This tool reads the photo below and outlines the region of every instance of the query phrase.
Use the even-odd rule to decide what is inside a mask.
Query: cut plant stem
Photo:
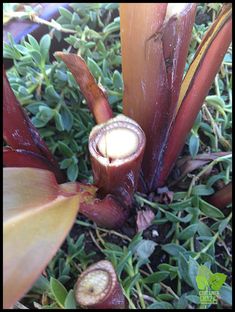
[[[121,159],[129,156],[135,152],[138,146],[138,138],[136,134],[131,130],[123,128],[116,128],[111,130],[103,135],[98,143],[98,149],[103,157],[115,160],[113,159]]]
[[[94,176],[95,184],[99,189],[99,194],[102,196],[109,194],[115,195],[117,199],[124,207],[128,207],[131,205],[134,192],[136,189],[140,171],[141,163],[144,151],[145,143],[145,135],[143,131],[137,123],[131,119],[122,115],[121,114],[105,123],[97,126],[92,129],[89,139],[89,149],[91,156],[92,167]]]
[[[80,306],[82,307],[94,309],[125,309],[125,299],[115,271],[111,263],[106,260],[102,260],[92,265],[85,270],[77,280],[75,293],[76,299]]]

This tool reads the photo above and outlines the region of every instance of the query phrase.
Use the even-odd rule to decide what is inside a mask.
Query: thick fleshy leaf
[[[57,181],[63,181],[64,177],[62,171],[57,167],[53,166],[49,160],[43,156],[34,152],[20,149],[15,150],[8,147],[7,148],[3,148],[3,165],[6,167],[26,167],[43,169],[52,171],[55,175],[57,179]]]
[[[139,123],[145,133],[147,141],[144,157],[142,164],[143,174],[147,189],[151,190],[158,176],[161,165],[163,151],[169,130],[174,117],[183,73],[195,15],[196,8],[195,4],[186,3],[182,4],[153,3],[131,4],[124,3],[120,5],[120,19],[122,54],[122,67],[124,83],[124,114],[132,118]]]
[[[56,160],[41,137],[38,131],[34,126],[30,120],[28,116],[16,98],[11,88],[4,69],[3,67],[3,137],[6,142],[14,149],[21,149],[33,152],[43,156],[43,157],[47,158],[51,165],[55,167],[54,171],[60,171],[59,166]],[[58,182],[61,183],[65,181],[65,177],[61,172]]]
[[[158,180],[158,186],[163,185],[184,145],[187,136],[193,125],[204,100],[208,93],[215,76],[218,71],[225,54],[231,42],[232,36],[232,9],[230,4],[226,4],[223,8],[219,16],[209,29],[197,50],[194,58],[183,81],[180,92],[178,104],[178,111],[174,122],[171,128],[167,144],[164,153],[160,176]]]
[[[61,183],[60,187],[67,191],[72,192],[80,192],[81,196],[81,200],[79,212],[94,222],[99,226],[104,227],[109,229],[113,229],[120,228],[124,223],[129,215],[129,211],[123,207],[121,203],[113,196],[110,193],[100,200],[97,196],[98,188],[93,185],[84,184],[75,182],[68,183],[62,184]]]
[[[55,56],[59,57],[66,65],[73,75],[79,86],[95,119],[98,124],[105,122],[113,116],[112,110],[110,106],[106,96],[103,90],[99,87],[85,62],[82,57],[76,54],[67,53],[59,52],[55,52]]]
[[[99,226],[109,229],[115,229],[119,228],[123,225],[127,218],[129,214],[129,210],[120,203],[115,197],[109,194],[102,199],[94,198],[93,201],[85,201],[81,203],[80,208],[80,213],[84,215],[89,219],[95,222]]]
[[[50,171],[40,169],[28,168],[4,168],[4,180],[3,187],[4,191],[3,212],[4,225],[3,230],[3,251],[4,257],[3,261],[4,283],[3,287],[4,291],[4,308],[9,308],[28,291],[62,243],[72,226],[79,208],[80,194],[76,193],[67,192],[57,184],[55,177]]]

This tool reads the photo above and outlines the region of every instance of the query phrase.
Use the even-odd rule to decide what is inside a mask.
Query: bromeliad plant
[[[220,14],[203,39],[182,82],[184,70],[196,8],[196,4],[164,4],[121,4],[120,9],[121,27],[122,65],[124,81],[124,114],[114,118],[104,90],[96,84],[84,61],[79,55],[57,52],[55,56],[62,59],[70,70],[78,84],[98,125],[92,129],[89,139],[89,146],[95,185],[89,185],[76,182],[67,183],[56,161],[16,99],[4,72],[4,139],[9,146],[4,148],[4,166],[21,168],[4,168],[4,306],[9,307],[26,292],[50,259],[67,234],[78,211],[94,221],[101,226],[109,228],[120,228],[128,217],[132,204],[134,191],[139,183],[139,189],[147,193],[164,184],[171,170],[200,109],[231,41],[231,5],[225,5]],[[15,283],[15,267],[20,275],[16,278],[22,281],[22,287]],[[38,229],[30,239],[32,230],[29,224]],[[13,257],[17,246],[18,257]],[[35,196],[29,196],[29,189]],[[41,231],[47,229],[47,236]],[[32,255],[34,261],[27,261]],[[141,161],[142,170],[140,175]]]

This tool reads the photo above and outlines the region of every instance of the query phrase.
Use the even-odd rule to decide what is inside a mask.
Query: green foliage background
[[[217,184],[222,181],[227,184],[231,179],[231,156],[225,156],[218,159],[207,167],[193,172],[184,179],[189,188],[175,191],[173,201],[170,205],[159,204],[140,193],[135,195],[135,204],[138,210],[147,206],[155,212],[154,231],[161,231],[165,225],[169,225],[165,243],[157,242],[154,236],[146,238],[143,232],[130,237],[120,232],[110,232],[100,228],[84,219],[78,218],[74,227],[78,226],[84,233],[78,236],[70,234],[65,245],[56,255],[46,269],[46,275],[42,275],[22,301],[27,307],[46,308],[77,308],[73,288],[79,274],[96,259],[105,258],[111,261],[115,267],[130,308],[164,309],[173,308],[196,308],[200,306],[196,278],[199,265],[204,265],[211,269],[213,273],[222,272],[228,276],[225,285],[221,287],[218,308],[231,305],[231,238],[232,232],[231,223],[232,213],[230,207],[222,211],[208,204],[202,197],[213,193]],[[104,86],[115,114],[122,112],[123,82],[121,68],[120,22],[117,3],[71,3],[69,9],[59,8],[60,15],[38,43],[30,34],[18,44],[14,43],[12,36],[8,35],[9,43],[5,44],[3,50],[4,58],[12,59],[14,65],[7,73],[11,86],[20,102],[27,111],[41,135],[59,161],[61,169],[66,170],[69,181],[82,180],[91,183],[93,179],[87,147],[89,133],[94,125],[94,121],[75,81],[63,62],[54,58],[50,53],[54,43],[58,42],[67,51],[78,53],[84,58],[96,80]],[[188,137],[184,152],[193,157],[203,152],[231,151],[232,111],[232,78],[231,69],[232,63],[230,47],[208,96]],[[193,30],[186,71],[201,39],[221,7],[221,3],[198,4],[196,21]],[[17,6],[5,3],[3,11],[12,14]],[[26,6],[24,14],[20,18],[27,18],[33,9]],[[110,243],[110,238],[119,238],[119,244]],[[210,175],[203,175],[199,172],[211,169]],[[58,31],[58,26],[71,32]],[[95,248],[87,248],[92,243]],[[155,255],[160,258],[156,262]]]

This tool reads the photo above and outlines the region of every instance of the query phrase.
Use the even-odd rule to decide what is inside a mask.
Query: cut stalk
[[[231,42],[232,34],[232,10],[230,5],[226,5],[216,20],[209,29],[197,50],[195,56],[183,81],[179,97],[177,110],[178,110],[176,118],[171,128],[170,133],[164,155],[160,176],[156,184],[158,186],[163,185],[173,167],[176,160],[184,145],[188,133],[192,127],[205,98],[208,93],[215,76],[218,71],[225,54]]]
[[[66,65],[73,75],[78,84],[97,123],[102,123],[108,120],[113,117],[113,113],[106,96],[103,90],[96,83],[94,78],[84,60],[79,55],[68,53],[59,52],[55,52],[55,56],[59,57]]]
[[[169,130],[174,117],[183,73],[195,15],[196,5],[188,3],[184,4],[151,3],[133,4],[122,3],[120,7],[122,58],[122,67],[124,83],[124,113],[139,123],[146,135],[147,142],[146,149],[142,165],[144,178],[148,191],[155,187],[162,161],[163,152]]]
[[[90,134],[89,141],[89,149],[91,156],[92,167],[94,176],[95,184],[99,189],[99,193],[101,197],[110,194],[114,195],[122,204],[122,206],[129,207],[131,206],[133,194],[136,189],[145,145],[145,137],[144,133],[137,123],[121,114],[106,123],[94,127]]]
[[[75,292],[76,299],[80,306],[83,307],[93,309],[125,309],[125,298],[122,291],[121,287],[117,278],[116,273],[111,263],[106,260],[102,260],[92,265],[85,271],[81,275],[78,279]]]

